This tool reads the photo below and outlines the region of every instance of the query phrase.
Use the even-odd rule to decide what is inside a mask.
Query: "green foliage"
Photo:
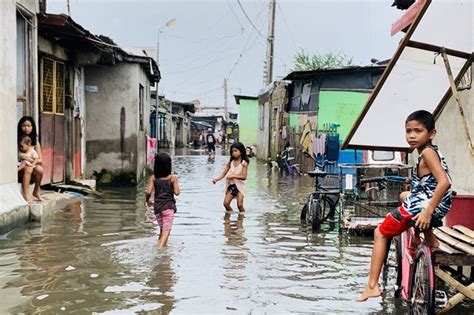
[[[113,41],[113,39],[105,35],[98,35],[98,38],[105,42],[106,43],[112,45],[116,45],[114,46],[118,45]]]
[[[302,50],[295,55],[294,60],[295,65],[293,71],[303,71],[316,70],[329,69],[342,68],[352,66],[354,66],[353,62],[353,58],[349,58],[344,55],[340,53],[335,53],[331,52],[325,53],[316,53],[311,55],[303,50]]]

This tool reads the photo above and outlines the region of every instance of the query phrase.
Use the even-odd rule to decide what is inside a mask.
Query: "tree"
[[[117,44],[109,37],[105,35],[98,35],[97,37],[103,41],[104,42],[108,44],[117,46]]]
[[[344,55],[340,53],[334,53],[330,52],[326,53],[315,53],[311,55],[303,50],[302,50],[295,55],[294,60],[295,65],[293,71],[304,71],[315,70],[328,69],[341,68],[346,67],[353,66],[353,58],[348,58]]]

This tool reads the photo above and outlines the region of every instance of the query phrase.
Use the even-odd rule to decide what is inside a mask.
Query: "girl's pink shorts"
[[[156,216],[158,223],[159,226],[161,230],[171,230],[175,212],[174,209],[168,209],[162,211],[158,214]]]

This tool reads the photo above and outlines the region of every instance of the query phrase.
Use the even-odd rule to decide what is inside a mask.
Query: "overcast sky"
[[[163,27],[160,36],[160,68],[162,75],[159,90],[168,98],[180,101],[198,99],[206,106],[222,106],[224,101],[223,82],[226,77],[229,81],[229,105],[235,104],[233,94],[256,95],[263,86],[263,65],[265,58],[268,23],[268,0],[240,0],[243,10],[236,0],[133,0],[70,0],[71,15],[74,20],[93,33],[108,35],[120,46],[156,47],[158,29],[171,19],[176,17],[176,26],[169,28]],[[401,36],[390,37],[390,26],[403,12],[391,7],[393,0],[277,0],[276,14],[274,79],[282,78],[291,71],[295,53],[301,49],[310,52],[338,52],[353,58],[356,64],[369,66],[371,57],[381,60],[392,57]],[[48,0],[48,13],[67,13],[66,0]],[[244,16],[244,10],[252,23]]]

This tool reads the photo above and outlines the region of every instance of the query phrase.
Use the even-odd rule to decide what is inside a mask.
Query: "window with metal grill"
[[[48,58],[41,58],[41,100],[41,111],[47,113],[64,114],[65,100],[65,67],[64,63]]]

